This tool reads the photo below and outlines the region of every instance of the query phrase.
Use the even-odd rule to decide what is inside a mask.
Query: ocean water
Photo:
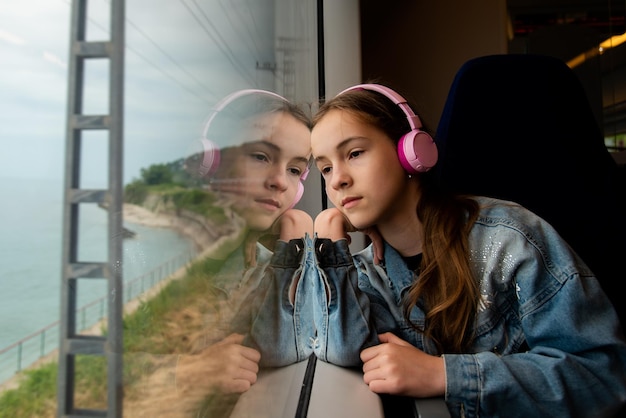
[[[0,178],[0,297],[0,350],[26,337],[59,320],[60,310],[63,184],[61,180],[45,180]],[[150,228],[125,222],[124,226],[137,234],[134,238],[124,240],[123,253],[123,274],[125,283],[147,273],[180,254],[189,254],[194,250],[191,242],[171,229],[163,228]],[[107,261],[107,212],[96,205],[81,205],[78,261]],[[106,292],[106,280],[100,279],[91,280],[78,279],[78,307],[83,306],[104,296]]]

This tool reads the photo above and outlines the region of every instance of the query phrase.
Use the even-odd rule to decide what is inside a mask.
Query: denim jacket
[[[470,264],[482,295],[474,325],[475,339],[467,354],[443,354],[446,373],[445,401],[453,417],[567,417],[611,417],[626,400],[626,343],[614,309],[591,271],[548,223],[515,203],[477,197],[481,207],[480,215],[469,236]],[[346,240],[332,241],[316,237],[315,248],[317,269],[310,276],[317,275],[331,293],[327,316],[317,326],[320,346],[314,351],[322,360],[345,366],[360,365],[359,353],[365,348],[378,342],[377,333],[391,332],[428,353],[438,355],[432,343],[407,324],[402,312],[402,298],[413,281],[418,279],[393,248],[385,244],[383,264],[374,266],[371,246],[351,256]],[[419,325],[424,324],[424,312],[417,306],[410,311],[410,320]]]
[[[314,305],[321,303],[314,299],[321,293],[310,287],[319,281],[303,280],[305,271],[313,271],[312,239],[308,235],[302,239],[294,239],[288,242],[277,240],[274,252],[268,262],[255,268],[259,280],[249,292],[247,297],[241,304],[237,314],[231,324],[232,330],[245,335],[244,345],[260,350],[261,355],[260,366],[269,367],[283,366],[306,360],[312,354],[315,337]],[[292,304],[289,296],[293,289],[296,293]]]

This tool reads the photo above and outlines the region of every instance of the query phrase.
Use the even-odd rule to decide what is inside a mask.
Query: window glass
[[[201,138],[204,124],[224,98],[242,89],[260,89],[274,92],[309,112],[317,99],[316,0],[192,0],[170,1],[134,0],[125,2],[123,159],[113,162],[106,130],[82,131],[82,143],[73,154],[67,154],[66,133],[69,82],[70,44],[72,1],[26,0],[18,2],[3,1],[0,14],[0,54],[3,64],[0,69],[0,117],[2,121],[0,163],[0,219],[4,220],[0,242],[0,366],[0,385],[43,358],[54,363],[58,346],[62,261],[63,227],[66,163],[75,158],[81,189],[108,189],[111,170],[121,169],[126,198],[136,208],[124,214],[123,259],[115,262],[123,270],[124,290],[120,293],[130,310],[150,310],[147,304],[169,280],[180,277],[203,250],[190,232],[178,227],[171,215],[185,213],[194,220],[194,210],[210,211],[206,196],[189,192],[193,187],[202,192],[209,182],[185,183],[183,162],[192,146]],[[76,215],[78,228],[76,262],[107,262],[110,240],[106,209],[94,204],[80,204]],[[75,324],[78,333],[101,333],[108,306],[107,281],[80,278],[67,284],[77,296]],[[107,59],[84,60],[78,114],[107,116],[111,105],[109,88],[114,74]],[[108,42],[111,38],[111,0],[86,0],[85,41]],[[106,391],[86,389],[90,394],[76,395],[77,408],[106,408]],[[106,370],[102,365],[86,366],[76,367],[106,386]],[[207,245],[216,243],[221,236],[219,217],[229,215],[218,211],[208,229],[215,228]],[[306,165],[299,161],[289,166],[288,173],[301,173]],[[183,322],[181,317],[169,321],[169,327]],[[139,374],[148,369],[124,371]],[[41,415],[31,410],[23,414]],[[197,230],[208,227],[200,222]]]
[[[599,124],[604,133],[606,146],[611,151],[617,152],[626,150],[626,42],[626,6],[624,0],[613,0],[569,2],[535,2],[531,0],[509,0],[508,4],[510,21],[509,51],[515,53],[536,53],[556,56],[568,64],[579,77],[586,91]]]

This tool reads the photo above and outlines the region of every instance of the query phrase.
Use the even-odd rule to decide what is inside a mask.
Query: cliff
[[[149,195],[141,206],[124,202],[123,209],[123,218],[125,222],[152,227],[164,227],[171,228],[193,241],[199,253],[204,253],[223,243],[224,240],[236,239],[243,230],[243,220],[238,217],[226,208],[222,206],[228,220],[224,222],[219,222],[211,218],[188,210],[176,208],[171,202],[157,195]]]

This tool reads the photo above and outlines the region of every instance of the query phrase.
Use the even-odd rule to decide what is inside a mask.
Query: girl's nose
[[[351,178],[348,172],[344,168],[343,166],[339,165],[337,166],[333,166],[330,182],[330,186],[334,189],[340,189],[349,186],[351,183]]]
[[[289,184],[287,176],[287,169],[279,167],[272,167],[267,174],[265,181],[265,186],[269,189],[283,191],[287,190]]]

